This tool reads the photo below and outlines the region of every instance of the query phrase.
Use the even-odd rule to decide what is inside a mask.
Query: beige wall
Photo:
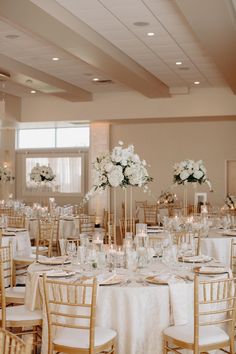
[[[21,122],[60,121],[83,120],[96,121],[106,120],[110,121],[118,119],[119,120],[143,118],[143,119],[152,118],[189,117],[222,116],[236,115],[236,97],[229,88],[224,88],[202,88],[200,89],[191,89],[189,94],[181,95],[174,95],[170,98],[151,99],[135,92],[109,92],[98,94],[93,94],[93,102],[74,102],[72,103],[56,97],[36,96],[22,98],[22,109]]]
[[[111,125],[111,147],[115,146],[119,140],[123,140],[125,144],[134,144],[136,150],[140,157],[146,159],[151,166],[148,170],[155,181],[149,184],[153,194],[158,197],[162,190],[168,189],[172,185],[173,163],[187,159],[203,159],[214,188],[214,193],[209,193],[209,188],[205,185],[197,187],[197,192],[208,192],[208,202],[222,206],[224,201],[226,189],[226,179],[225,172],[226,168],[225,164],[227,159],[236,159],[236,141],[235,137],[236,129],[236,121],[222,121],[218,122],[165,123],[147,124],[135,124]],[[145,200],[147,196],[142,191],[135,189],[133,200]],[[182,197],[182,189],[179,185],[174,190],[181,199]],[[119,203],[123,198],[123,193],[119,191],[120,196],[118,197]],[[189,193],[189,202],[193,202],[193,194]],[[155,200],[149,196],[150,201]]]

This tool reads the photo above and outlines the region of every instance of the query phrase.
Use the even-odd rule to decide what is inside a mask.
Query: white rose
[[[202,178],[204,174],[203,173],[201,170],[197,170],[199,171],[195,171],[193,175],[194,178],[198,179],[198,180]]]
[[[189,174],[187,170],[185,170],[180,173],[180,178],[182,181],[186,180],[189,176]]]
[[[112,171],[108,174],[108,180],[109,182],[112,187],[118,187],[122,182],[124,178],[122,171],[122,167],[120,166],[115,166]]]
[[[113,168],[114,165],[110,162],[108,162],[104,167],[104,168],[106,172],[110,172]]]

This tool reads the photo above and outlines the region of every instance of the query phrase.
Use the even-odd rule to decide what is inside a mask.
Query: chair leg
[[[167,350],[168,342],[165,338],[164,340],[163,345],[163,354],[168,354],[168,348]]]
[[[116,345],[115,340],[112,346],[112,353],[115,354],[116,354]]]
[[[234,342],[234,338],[231,338],[230,343],[230,354],[235,354],[234,345],[235,345]]]

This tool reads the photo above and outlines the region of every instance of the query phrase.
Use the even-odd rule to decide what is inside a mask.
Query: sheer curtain
[[[26,158],[26,185],[29,186],[30,184],[30,173],[32,169],[37,163],[40,165],[48,165],[52,168],[53,172],[56,176],[55,182],[54,183],[57,191],[61,193],[81,193],[82,185],[82,157],[40,157],[34,158]]]

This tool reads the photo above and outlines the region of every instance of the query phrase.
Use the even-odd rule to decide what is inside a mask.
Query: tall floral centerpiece
[[[11,184],[14,180],[15,179],[11,170],[7,165],[3,164],[4,165],[0,165],[0,187],[1,193],[0,191],[1,197],[1,198],[6,199],[8,198],[9,192],[9,184]]]
[[[5,183],[9,182],[13,182],[15,178],[14,177],[12,172],[9,167],[2,165],[4,166],[0,166],[0,182]]]
[[[49,166],[43,165],[39,165],[37,162],[36,166],[33,167],[30,173],[30,181],[32,181],[36,186],[40,187],[49,185],[55,180],[56,176],[53,172],[52,168]]]
[[[113,188],[120,187],[125,190],[125,210],[127,209],[126,204],[126,191],[128,187],[136,187],[143,188],[146,192],[148,188],[147,184],[154,179],[148,175],[147,166],[146,161],[141,159],[135,151],[133,144],[125,147],[121,140],[116,147],[115,146],[111,152],[106,152],[97,157],[92,166],[93,170],[93,185],[90,191],[86,195],[83,201],[83,203],[87,202],[93,195],[110,187]],[[131,193],[131,208],[132,206],[132,191]],[[116,200],[114,196],[114,211]],[[125,212],[125,219],[126,217],[126,210]]]
[[[207,171],[202,160],[195,161],[193,160],[185,160],[183,161],[175,164],[174,167],[174,175],[173,173],[174,184],[183,185],[187,186],[186,185],[190,183],[194,185],[195,186],[198,184],[202,184],[206,183],[211,191],[213,191],[211,183],[207,176]],[[184,208],[185,216],[187,213],[187,188],[185,188],[184,191]]]

